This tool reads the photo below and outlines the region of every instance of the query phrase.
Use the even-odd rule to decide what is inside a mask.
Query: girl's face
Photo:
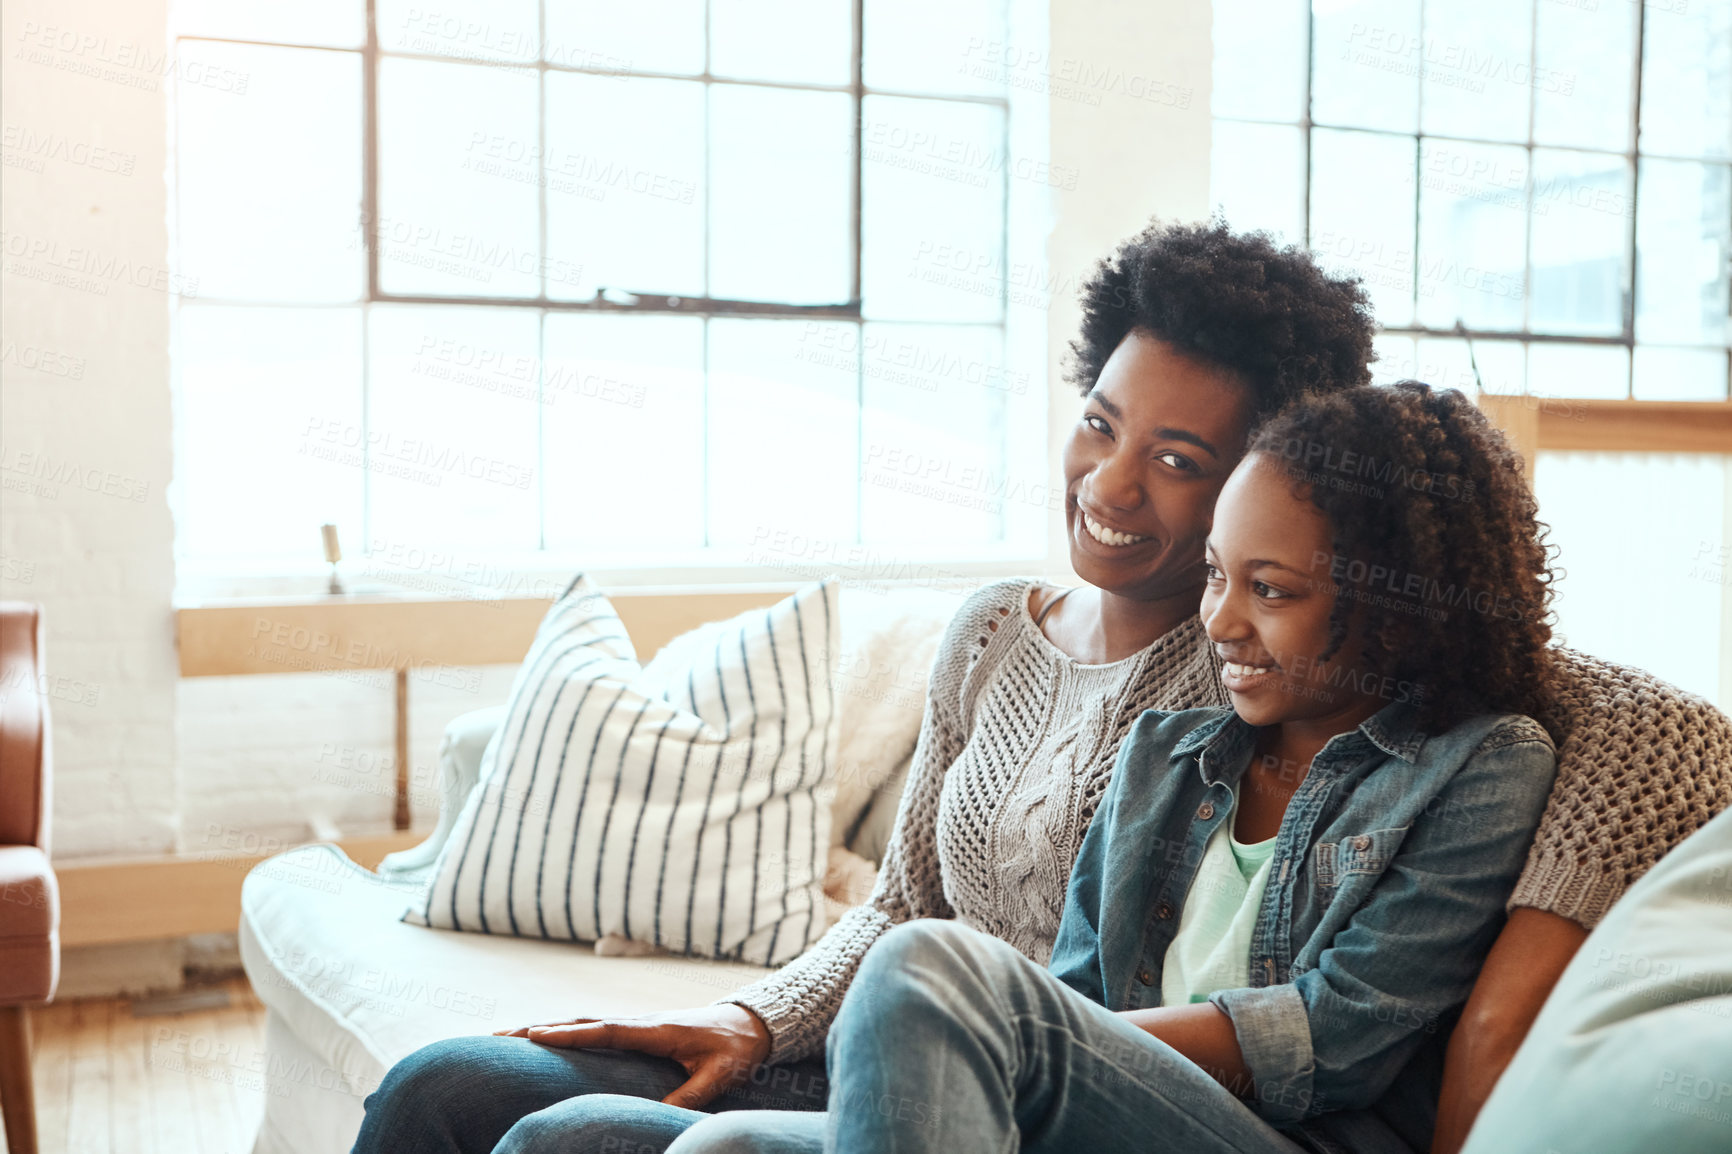
[[[1232,373],[1182,353],[1152,336],[1133,330],[1107,360],[1065,448],[1066,522],[1073,568],[1081,579],[1108,592],[1139,600],[1156,600],[1198,587],[1203,579],[1203,546],[1216,497],[1243,452],[1252,414],[1247,387]]]
[[[1344,732],[1375,712],[1387,696],[1382,677],[1359,662],[1360,636],[1351,617],[1347,637],[1327,662],[1317,659],[1328,648],[1329,620],[1336,592],[1330,578],[1333,539],[1328,519],[1311,501],[1295,493],[1286,471],[1266,454],[1254,453],[1241,462],[1221,490],[1207,547],[1207,580],[1200,613],[1211,640],[1224,663],[1223,682],[1240,717],[1252,725],[1332,721]]]

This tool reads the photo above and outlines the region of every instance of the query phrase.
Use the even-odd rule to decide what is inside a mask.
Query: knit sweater
[[[771,1062],[793,1061],[818,1053],[860,961],[875,940],[897,923],[925,917],[955,918],[1002,939],[1043,965],[1050,957],[1071,869],[1129,727],[1143,711],[1227,704],[1217,661],[1198,618],[1189,619],[1140,652],[1110,665],[1084,665],[1069,658],[1045,637],[1027,609],[1032,580],[1018,579],[990,584],[965,601],[948,628],[932,669],[921,732],[889,845],[869,901],[846,912],[813,947],[785,967],[724,1000],[751,1008],[771,1032]],[[1591,928],[1647,867],[1732,802],[1732,722],[1715,708],[1648,675],[1559,647],[1554,709],[1542,720],[1559,746],[1559,772],[1529,859],[1509,904],[1548,910]]]

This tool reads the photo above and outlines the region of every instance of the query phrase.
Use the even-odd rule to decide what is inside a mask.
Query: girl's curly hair
[[[1436,733],[1470,714],[1491,711],[1543,716],[1548,703],[1553,574],[1543,526],[1519,456],[1469,397],[1408,379],[1389,387],[1362,386],[1302,398],[1267,421],[1254,435],[1249,452],[1271,456],[1330,523],[1333,541],[1329,583],[1335,595],[1326,658],[1340,649],[1353,618],[1363,623],[1365,662],[1386,677],[1414,684],[1421,727]]]
[[[1067,379],[1085,395],[1093,388],[1107,360],[1132,330],[1141,330],[1189,354],[1233,371],[1247,383],[1255,415],[1268,415],[1303,393],[1369,383],[1375,326],[1367,295],[1358,278],[1326,274],[1309,251],[1299,246],[1280,247],[1264,232],[1235,233],[1218,217],[1208,223],[1153,225],[1122,243],[1111,256],[1099,262],[1081,289],[1082,320],[1078,338],[1071,343]]]

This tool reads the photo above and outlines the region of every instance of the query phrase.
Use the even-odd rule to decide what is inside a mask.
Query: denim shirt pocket
[[[1380,875],[1397,852],[1409,826],[1400,826],[1368,831],[1343,837],[1339,841],[1318,842],[1314,850],[1317,883],[1321,888],[1334,889],[1356,875]]]

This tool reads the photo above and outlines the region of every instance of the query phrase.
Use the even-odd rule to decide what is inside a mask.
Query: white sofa
[[[246,1073],[267,1100],[254,1154],[341,1154],[351,1147],[362,1117],[362,1103],[395,1061],[436,1039],[579,1015],[620,1015],[707,1004],[765,972],[754,967],[663,956],[600,956],[592,946],[432,930],[405,924],[398,918],[437,853],[457,809],[476,780],[481,754],[502,720],[503,706],[466,715],[451,723],[441,749],[443,818],[426,843],[386,861],[378,875],[359,868],[332,845],[305,846],[268,860],[250,873],[244,885],[239,940],[245,971],[268,1012],[266,1050]],[[833,664],[842,707],[832,845],[846,844],[874,858],[887,831],[917,732],[926,672],[945,624],[960,600],[954,593],[850,589],[841,598],[842,652]]]

